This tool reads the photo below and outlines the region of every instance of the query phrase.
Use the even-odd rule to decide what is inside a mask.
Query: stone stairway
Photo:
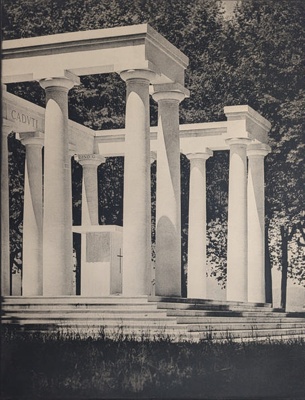
[[[77,333],[83,337],[101,335],[112,337],[150,338],[155,339],[169,336],[174,340],[222,340],[226,339],[239,340],[262,340],[268,338],[284,338],[305,337],[305,312],[297,313],[287,313],[280,309],[274,309],[268,304],[262,304],[193,299],[158,297],[132,297],[114,296],[93,298],[79,296],[59,297],[19,297],[12,296],[3,298],[1,324],[9,324],[19,330],[31,332],[36,331],[41,331],[69,333]]]

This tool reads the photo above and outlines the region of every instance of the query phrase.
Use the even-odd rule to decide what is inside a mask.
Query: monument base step
[[[95,297],[70,296],[52,297],[44,297],[38,296],[24,297],[12,296],[3,298],[2,309],[2,323],[10,326],[17,330],[27,332],[49,332],[72,335],[79,335],[84,338],[90,336],[100,337],[101,335],[114,338],[129,337],[135,339],[144,339],[158,340],[162,338],[170,339],[174,341],[185,340],[193,341],[206,340],[218,341],[223,340],[265,340],[262,338],[290,338],[305,337],[305,313],[286,313],[280,309],[273,309],[270,304],[217,301],[201,299],[183,299],[153,296],[127,297],[121,296]]]

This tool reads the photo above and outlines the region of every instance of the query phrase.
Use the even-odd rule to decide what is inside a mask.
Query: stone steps
[[[223,317],[234,317],[232,318],[244,317],[261,318],[259,317],[270,318],[283,318],[285,317],[292,318],[294,315],[288,315],[282,312],[270,311],[271,312],[254,310],[249,311],[219,310],[200,310],[200,312],[193,310],[182,310],[162,308],[150,304],[144,305],[139,304],[129,305],[92,305],[83,305],[79,306],[71,305],[71,307],[67,307],[67,305],[50,305],[52,304],[44,306],[35,305],[31,306],[20,306],[16,305],[10,306],[6,305],[2,307],[2,312],[13,314],[21,312],[25,314],[33,312],[38,313],[60,313],[64,314],[66,313],[77,314],[93,312],[97,314],[117,314],[140,313],[145,313],[166,314],[167,316],[182,317],[208,317],[212,318]]]
[[[261,329],[255,330],[251,332],[248,330],[243,330],[221,331],[215,331],[211,330],[206,332],[199,332],[199,339],[203,340],[212,339],[216,339],[220,340],[227,339],[260,338],[280,338],[284,336],[289,338],[296,337],[294,338],[301,337],[305,337],[305,329],[294,328],[296,329]]]
[[[2,322],[5,323],[5,321],[25,321],[34,319],[44,321],[54,320],[63,321],[82,321],[80,320],[100,321],[101,323],[105,321],[116,321],[119,323],[122,321],[140,321],[144,320],[151,321],[177,321],[176,317],[168,317],[166,314],[162,315],[155,315],[150,313],[144,314],[131,314],[123,315],[125,314],[117,315],[107,315],[100,313],[94,313],[90,312],[86,314],[86,313],[69,315],[70,314],[54,313],[50,312],[49,314],[37,313],[31,313],[24,314],[22,313],[16,314],[6,315],[2,317]]]
[[[209,330],[216,331],[227,331],[246,330],[250,330],[254,331],[268,329],[266,330],[279,329],[295,329],[297,328],[305,332],[305,322],[297,323],[280,323],[282,324],[276,323],[265,322],[263,323],[255,323],[257,324],[249,323],[238,323],[224,324],[226,323],[218,324],[215,323],[211,324],[188,324],[186,329],[190,332],[194,332],[209,331]]]
[[[207,321],[196,321],[188,319],[163,316],[157,316],[150,314],[137,315],[131,314],[127,315],[113,316],[92,313],[77,315],[67,315],[52,313],[48,315],[32,313],[25,315],[21,314],[3,317],[2,323],[39,324],[52,324],[79,325],[84,324],[88,325],[109,326],[135,326],[143,328],[148,328],[151,326],[170,326],[179,329],[185,329],[189,332],[211,331],[231,331],[247,329],[251,331],[261,329],[281,329],[296,328],[305,329],[305,321],[296,320],[267,321],[269,320],[247,322],[241,319],[229,322],[224,321],[220,323],[215,321],[205,322]]]
[[[271,304],[267,303],[257,303],[234,301],[221,300],[203,299],[195,299],[185,298],[171,297],[153,296],[149,296],[148,299],[149,301],[156,302],[159,304],[164,303],[189,304],[190,305],[194,304],[215,305],[239,306],[243,307],[252,307],[272,308]]]
[[[177,315],[176,318],[178,323],[191,324],[195,324],[199,323],[204,324],[214,324],[247,323],[251,324],[260,323],[265,323],[265,322],[281,324],[282,323],[296,323],[305,322],[305,320],[301,318],[282,317],[278,318],[274,318],[272,319],[264,316],[256,317],[245,317],[241,316],[235,317],[226,316],[212,317],[208,316],[204,317],[182,316]],[[172,316],[172,314],[168,313],[169,316]]]
[[[82,324],[73,325],[63,324],[59,326],[56,324],[52,325],[48,324],[44,325],[42,324],[38,325],[34,324],[25,324],[20,327],[24,332],[36,332],[39,325],[39,332],[53,332],[57,334],[58,330],[63,334],[79,335],[85,338],[91,335],[97,337],[103,335],[112,338],[116,338],[120,336],[124,337],[129,337],[135,339],[141,339],[143,338],[155,340],[159,338],[168,338],[179,341],[186,340],[193,341],[206,340],[221,341],[225,340],[244,341],[248,341],[272,339],[282,339],[305,338],[305,330],[298,328],[283,329],[231,330],[214,330],[210,329],[205,331],[192,331],[182,330],[178,327],[169,325],[165,326],[144,326],[139,324],[125,325],[110,324],[106,326]]]
[[[134,338],[144,336],[148,338],[165,337],[169,336],[175,340],[221,340],[230,338],[236,340],[264,340],[261,338],[297,337],[305,334],[305,313],[286,313],[280,309],[272,309],[270,305],[251,303],[231,302],[196,299],[171,299],[163,297],[140,297],[128,298],[120,296],[112,296],[100,298],[90,298],[78,296],[48,297],[16,297],[5,297],[2,306],[2,324],[9,324],[27,332],[42,331],[54,332],[61,331],[80,334],[84,336],[91,334],[98,335],[102,332],[115,337],[120,334],[129,335]]]
[[[36,308],[30,308],[22,309],[18,308],[10,309],[3,310],[4,316],[6,313],[12,316],[28,317],[33,314],[40,315],[45,317],[56,314],[60,315],[64,315],[71,318],[79,316],[86,316],[91,315],[108,318],[114,315],[114,318],[133,317],[144,317],[148,315],[157,317],[172,318],[176,318],[167,315],[166,310],[160,310],[152,308],[147,309],[135,308],[134,307],[126,309],[121,308],[99,308],[85,307],[87,308],[76,309],[62,308],[60,309],[56,308],[52,309]]]
[[[243,318],[284,318],[288,317],[287,314],[278,312],[263,312],[252,310],[254,311],[243,311],[237,312],[229,310],[228,311],[206,310],[200,310],[200,312],[194,312],[194,310],[179,310],[167,309],[167,316],[185,317],[204,317],[215,318],[220,317]]]
[[[211,319],[215,320],[220,319],[224,320],[230,318],[235,320],[239,318],[244,318],[252,320],[261,319],[268,319],[272,318],[280,319],[284,319],[288,318],[289,320],[293,318],[305,318],[305,313],[301,312],[289,312],[289,313],[281,311],[282,312],[272,311],[268,312],[268,311],[257,310],[241,312],[238,313],[233,311],[222,311],[200,310],[195,310],[167,309],[167,316],[174,316],[184,318],[196,318]]]
[[[196,303],[190,304],[192,303],[180,303],[166,302],[157,303],[157,309],[178,310],[198,310],[224,312],[234,312],[237,314],[243,312],[252,312],[267,313],[271,314],[272,313],[280,313],[285,312],[281,309],[273,309],[269,307],[261,307],[249,306],[235,305],[225,304],[227,305],[222,304],[218,305],[217,303],[213,304],[208,304]]]
[[[31,306],[36,304],[39,305],[46,305],[50,304],[54,305],[85,305],[114,304],[112,305],[121,304],[153,304],[153,302],[149,302],[147,296],[129,297],[118,296],[114,296],[100,297],[95,297],[73,296],[59,296],[55,297],[37,296],[28,296],[24,297],[20,296],[9,296],[5,297],[2,304],[3,306],[7,304],[12,305],[26,305],[30,304]]]
[[[140,329],[144,330],[148,330],[152,327],[156,328],[157,327],[163,328],[166,327],[177,330],[181,330],[181,326],[180,326],[173,320],[147,320],[142,319],[136,320],[131,319],[129,320],[111,320],[91,319],[70,320],[55,318],[51,319],[51,318],[45,320],[40,318],[33,318],[29,319],[24,319],[21,321],[12,321],[11,324],[15,324],[15,326],[37,325],[46,325],[62,327],[65,326],[85,327],[91,326],[100,327],[98,328],[107,327],[118,328],[122,327]],[[183,329],[186,331],[188,329]]]

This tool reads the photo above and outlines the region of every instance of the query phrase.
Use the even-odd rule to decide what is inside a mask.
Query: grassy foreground
[[[126,339],[121,335],[111,340],[104,337],[83,339],[77,336],[58,334],[49,335],[16,333],[6,329],[2,331],[1,381],[2,385],[1,399],[65,399],[142,398],[182,398],[219,399],[242,398],[274,398],[305,399],[305,341],[301,339],[288,341],[268,341],[261,343],[234,343],[228,340],[221,343],[207,341],[199,343],[172,343],[168,338],[162,337],[155,341],[148,341],[145,337],[140,341]]]

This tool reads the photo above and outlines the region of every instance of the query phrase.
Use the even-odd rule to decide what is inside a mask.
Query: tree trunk
[[[267,222],[265,229],[265,291],[266,303],[273,303],[272,282],[272,268],[270,256],[269,243],[269,225]]]
[[[282,266],[281,287],[281,308],[286,309],[287,291],[287,285],[288,263],[288,231],[283,225],[281,228],[281,248],[282,252],[281,261]]]

